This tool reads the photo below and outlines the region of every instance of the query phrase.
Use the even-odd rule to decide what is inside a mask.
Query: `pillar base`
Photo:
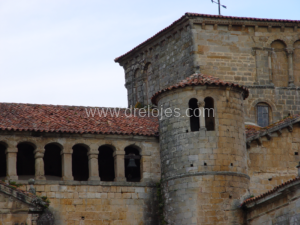
[[[46,180],[45,176],[35,176],[35,178],[33,179],[38,180]]]
[[[74,177],[73,176],[67,177],[68,176],[64,176],[63,175],[62,180],[71,181],[75,180],[74,179]]]
[[[89,177],[88,181],[100,181],[100,177],[95,176],[93,177]]]
[[[7,180],[18,180],[18,176],[8,176],[4,179]]]
[[[113,180],[115,181],[122,182],[126,182],[126,177],[117,177]]]

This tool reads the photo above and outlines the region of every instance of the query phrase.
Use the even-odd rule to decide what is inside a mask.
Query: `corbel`
[[[249,148],[250,148],[251,144],[251,141],[247,141],[246,143],[246,147]]]
[[[272,30],[272,26],[268,26],[268,32],[270,32],[271,34]]]
[[[280,128],[278,131],[277,129],[278,136],[281,136],[282,134],[282,130]]]
[[[267,133],[266,136],[268,140],[271,140],[272,137],[271,137],[270,133]]]
[[[258,145],[262,145],[262,142],[261,137],[258,137],[256,140],[258,144]]]
[[[289,124],[287,128],[289,132],[292,132],[293,130],[293,125],[291,123],[290,126]]]

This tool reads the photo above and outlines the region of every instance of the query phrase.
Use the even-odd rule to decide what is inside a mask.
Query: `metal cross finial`
[[[225,5],[221,5],[220,0],[217,1],[219,2],[217,2],[213,0],[210,1],[213,3],[219,4],[218,5],[219,15],[221,15],[221,7],[220,9],[221,6],[226,9],[227,7]]]

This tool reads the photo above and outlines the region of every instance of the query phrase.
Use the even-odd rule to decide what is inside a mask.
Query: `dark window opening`
[[[78,144],[73,147],[72,162],[72,171],[74,179],[74,180],[79,181],[87,181],[89,177],[88,161],[87,150],[83,145]]]
[[[298,152],[293,153],[296,155],[298,155]]]
[[[207,166],[207,163],[204,163],[204,166]]]
[[[214,105],[214,101],[211,97],[207,97],[204,99],[205,103],[205,122],[206,130],[209,131],[214,131],[215,129],[215,120]]]
[[[7,169],[6,162],[6,156],[5,152],[6,150],[6,146],[0,143],[0,177],[2,178],[6,177],[6,167]]]
[[[31,144],[27,143],[22,143],[17,146],[18,150],[17,157],[17,175],[18,175],[20,180],[27,180],[30,178],[34,178],[35,173],[35,169],[34,148]]]
[[[125,176],[127,181],[130,182],[140,182],[141,178],[140,165],[140,157],[139,150],[131,146],[125,148]]]
[[[114,165],[113,149],[111,147],[107,146],[101,146],[99,149],[98,163],[99,165],[99,174],[102,182],[103,181],[114,181],[115,176]]]
[[[47,180],[60,180],[62,175],[62,168],[61,153],[61,149],[58,145],[54,144],[49,144],[45,146],[44,162],[45,176]]]
[[[199,115],[198,100],[194,98],[193,98],[189,100],[189,105],[190,127],[192,132],[195,131],[199,131],[200,127]]]
[[[269,125],[269,106],[266,104],[261,103],[257,105],[257,124],[262,127],[265,127]]]

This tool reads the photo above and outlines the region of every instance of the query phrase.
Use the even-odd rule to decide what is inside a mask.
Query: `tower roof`
[[[236,83],[226,82],[212,76],[205,75],[196,73],[190,76],[176,84],[157,92],[152,96],[151,100],[153,104],[157,105],[157,99],[159,95],[165,92],[170,91],[174,89],[183,88],[189,86],[202,86],[206,85],[211,86],[222,86],[233,87],[238,88],[244,91],[244,99],[248,97],[249,93],[249,90],[245,87]]]
[[[187,12],[181,17],[170,25],[163,29],[134,48],[126,53],[114,59],[115,62],[120,62],[124,57],[129,55],[139,50],[152,41],[164,34],[168,32],[181,23],[190,19],[204,18],[207,19],[219,19],[223,25],[224,24],[228,23],[229,24],[235,21],[238,21],[238,23],[247,24],[245,25],[252,26],[253,24],[260,23],[282,23],[286,25],[293,26],[297,26],[300,22],[300,20],[277,19],[264,18],[244,17],[227,16],[219,15],[202,14],[196,13],[195,13],[191,13]]]

